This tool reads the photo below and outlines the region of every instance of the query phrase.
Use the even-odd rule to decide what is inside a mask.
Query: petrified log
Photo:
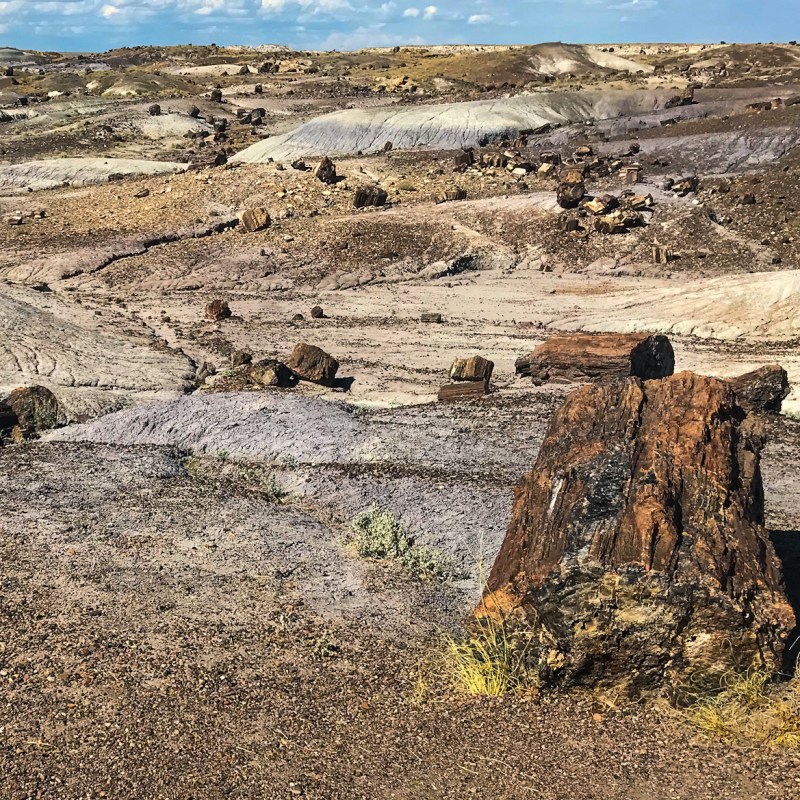
[[[489,393],[489,380],[480,380],[478,381],[470,381],[443,385],[439,390],[437,397],[439,402],[448,402],[462,400],[478,399]]]
[[[266,229],[271,223],[271,219],[267,210],[262,207],[257,207],[246,210],[242,215],[240,219],[240,223],[247,232],[256,232]]]
[[[227,302],[227,301],[220,299],[214,299],[207,304],[205,310],[205,314],[208,319],[215,321],[220,321],[231,317],[231,311]]]
[[[557,201],[560,207],[566,209],[576,208],[578,206],[585,195],[585,185],[582,183],[569,183],[563,182],[558,186],[557,193]]]
[[[420,321],[424,323],[443,323],[443,317],[441,313],[433,312],[423,312],[420,317]]]
[[[546,684],[616,685],[634,693],[668,684],[676,688],[717,685],[725,671],[746,669],[753,663],[772,669],[779,665],[784,638],[795,622],[783,589],[781,569],[764,526],[760,454],[764,441],[738,404],[732,387],[727,382],[685,372],[660,380],[643,382],[636,378],[582,387],[571,394],[554,416],[533,469],[516,486],[512,518],[477,613],[501,616],[511,631],[527,637],[525,657]]]
[[[729,379],[729,383],[733,388],[740,405],[747,411],[780,413],[783,399],[788,396],[790,389],[787,372],[779,364],[767,365],[737,377]]]
[[[295,347],[286,364],[300,379],[328,386],[333,384],[339,366],[339,362],[320,348],[306,343],[299,343]]]
[[[567,334],[554,336],[536,347],[530,355],[521,357],[515,363],[516,373],[531,377],[534,384],[539,385],[549,382],[560,383],[575,383],[630,376],[635,376],[645,379],[661,378],[672,374],[674,370],[674,352],[668,338],[664,335],[644,333],[592,333],[588,334]]]
[[[449,376],[452,381],[490,381],[495,363],[478,355],[465,359],[456,358],[450,367]]]
[[[354,207],[359,208],[370,206],[384,206],[388,198],[387,191],[375,186],[369,187],[361,187],[356,190],[354,197]]]
[[[27,438],[43,431],[52,429],[64,423],[64,415],[58,400],[51,390],[41,385],[33,385],[15,389],[5,400],[4,404],[16,418],[16,422],[13,433],[21,438]]]

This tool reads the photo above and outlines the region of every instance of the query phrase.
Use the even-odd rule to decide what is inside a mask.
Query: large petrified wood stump
[[[643,382],[635,378],[585,386],[572,393],[554,416],[532,472],[524,476],[516,488],[512,519],[492,570],[478,616],[497,615],[528,640],[526,657],[547,684],[619,685],[634,693],[668,684],[674,687],[718,685],[720,673],[755,663],[778,668],[784,639],[795,620],[783,590],[781,569],[764,528],[760,454],[764,441],[738,404],[729,383],[684,372],[665,379]]]
[[[572,383],[631,376],[647,379],[662,378],[674,373],[674,352],[668,338],[661,334],[638,333],[574,333],[554,336],[536,347],[531,354],[517,359],[515,366],[518,374],[530,376],[534,384],[538,385],[549,382]]]

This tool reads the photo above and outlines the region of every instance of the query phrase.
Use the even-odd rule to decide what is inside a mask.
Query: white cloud
[[[628,0],[630,1],[607,6],[608,8],[613,10],[636,11],[641,11],[655,8],[658,4],[658,0]]]
[[[472,14],[468,19],[468,24],[472,25],[486,23],[491,21],[492,17],[487,14]]]
[[[348,0],[261,0],[261,10],[267,13],[275,13],[283,10],[288,6],[296,5],[305,13],[311,15],[344,9],[351,8]]]
[[[438,8],[433,5],[428,5],[424,10],[424,15],[423,15],[425,19],[432,19],[438,12]]]
[[[110,18],[120,13],[120,8],[113,5],[108,4],[103,6],[100,10],[100,14],[105,18]]]
[[[405,9],[403,13],[403,18],[417,18],[420,14],[420,10],[414,7],[410,7]]]
[[[421,37],[414,37],[410,38],[388,34],[384,29],[386,23],[379,23],[369,26],[361,26],[349,32],[334,31],[322,43],[322,49],[329,50],[354,50],[369,47],[385,47],[404,44],[409,45],[422,45],[426,43]]]

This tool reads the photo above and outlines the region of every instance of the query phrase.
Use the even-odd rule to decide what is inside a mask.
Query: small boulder
[[[740,406],[750,412],[780,413],[782,402],[790,393],[790,387],[786,370],[777,364],[764,366],[743,375],[727,380],[733,388]]]
[[[306,343],[299,343],[295,347],[286,364],[300,379],[327,386],[333,385],[339,365],[338,361],[320,348]]]
[[[205,310],[205,314],[208,319],[215,321],[220,321],[231,317],[232,313],[230,309],[227,301],[220,299],[214,299],[207,304]]]
[[[320,162],[315,169],[314,174],[317,179],[326,184],[332,184],[336,182],[337,178],[337,173],[335,164],[329,157],[325,156]]]
[[[50,389],[40,385],[34,385],[15,389],[6,399],[4,404],[16,418],[16,423],[13,434],[15,438],[29,438],[35,436],[40,432],[52,429],[61,425],[66,421],[63,411],[56,397]]]
[[[316,319],[320,319],[325,317],[324,311],[321,306],[317,305],[311,308],[310,313],[311,318]]]
[[[251,233],[264,230],[270,226],[271,222],[271,218],[269,213],[265,207],[256,207],[244,211],[240,218],[240,223],[244,230]]]
[[[150,116],[159,116],[161,113],[161,108],[159,104],[153,104],[148,107],[148,112]]]

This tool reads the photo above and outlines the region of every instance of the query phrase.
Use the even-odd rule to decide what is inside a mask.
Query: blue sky
[[[557,40],[570,42],[677,41],[709,42],[728,41],[783,41],[800,38],[800,0],[425,0],[420,3],[410,0],[0,0],[0,44],[43,50],[103,50],[124,45],[193,43],[250,44],[276,43],[311,49],[350,49],[372,45],[459,43],[531,43]]]

